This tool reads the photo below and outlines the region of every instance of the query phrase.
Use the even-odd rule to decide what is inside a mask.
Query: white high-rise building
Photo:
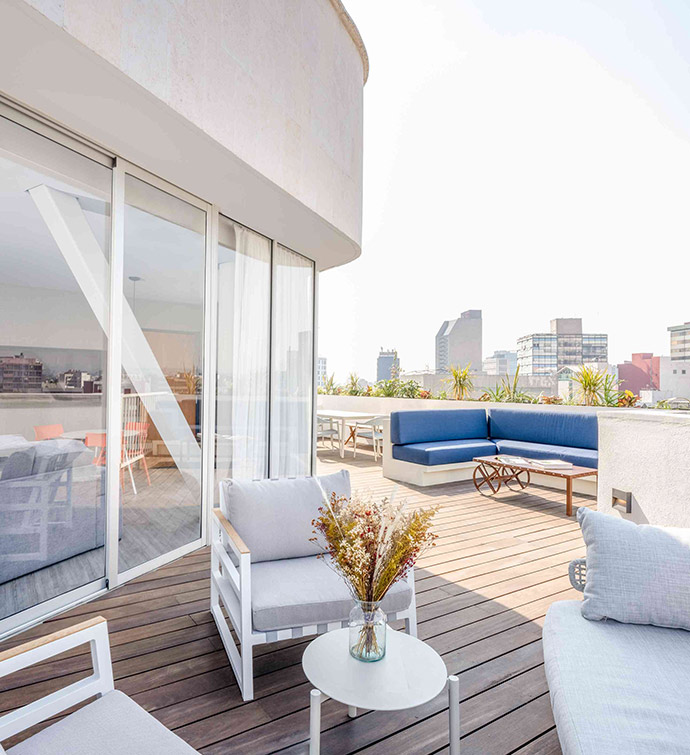
[[[473,371],[482,372],[482,310],[467,310],[458,318],[444,322],[436,335],[436,357],[435,366],[437,372],[447,372],[450,366],[458,366],[463,367],[470,364]]]

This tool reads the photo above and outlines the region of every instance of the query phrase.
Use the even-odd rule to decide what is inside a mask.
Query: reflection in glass
[[[201,404],[205,212],[132,176],[127,176],[125,189],[124,286],[122,353],[123,381],[122,413],[121,504],[122,527],[119,548],[119,570],[123,571],[170,552],[201,537]]]
[[[216,439],[216,460],[217,478],[258,479],[267,477],[270,305],[271,246],[268,239],[220,216],[219,221]]]
[[[105,577],[106,525],[104,463],[105,405],[104,384],[108,311],[111,170],[0,117],[0,619]]]
[[[313,346],[314,269],[313,262],[281,246],[276,244],[273,259],[273,316],[272,361],[271,440],[271,477],[298,476],[311,474],[312,444],[313,371],[314,367]]]

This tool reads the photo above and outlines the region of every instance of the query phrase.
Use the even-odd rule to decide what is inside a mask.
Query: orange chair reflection
[[[58,438],[63,435],[64,431],[62,424],[54,424],[52,425],[48,425],[34,426],[35,440],[39,441]]]

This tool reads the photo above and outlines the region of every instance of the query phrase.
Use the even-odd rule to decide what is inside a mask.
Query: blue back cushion
[[[491,438],[512,440],[591,449],[598,449],[598,422],[596,414],[578,412],[498,409],[491,408],[489,412],[489,429]]]
[[[391,440],[393,444],[404,444],[452,440],[482,438],[488,438],[488,425],[485,409],[459,409],[457,410],[439,410],[399,411],[391,413]]]

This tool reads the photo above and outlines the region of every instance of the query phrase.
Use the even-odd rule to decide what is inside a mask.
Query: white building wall
[[[690,527],[690,412],[642,410],[614,411],[599,414],[599,444],[598,509],[619,515],[641,524],[646,523],[667,526]],[[626,515],[618,508],[612,508],[612,488],[632,493],[632,514]]]
[[[361,238],[362,114],[363,56],[338,12],[339,3],[326,0],[188,0],[181,2],[155,0],[15,0],[34,7],[47,18],[154,95],[200,129],[293,196],[359,244]]]

